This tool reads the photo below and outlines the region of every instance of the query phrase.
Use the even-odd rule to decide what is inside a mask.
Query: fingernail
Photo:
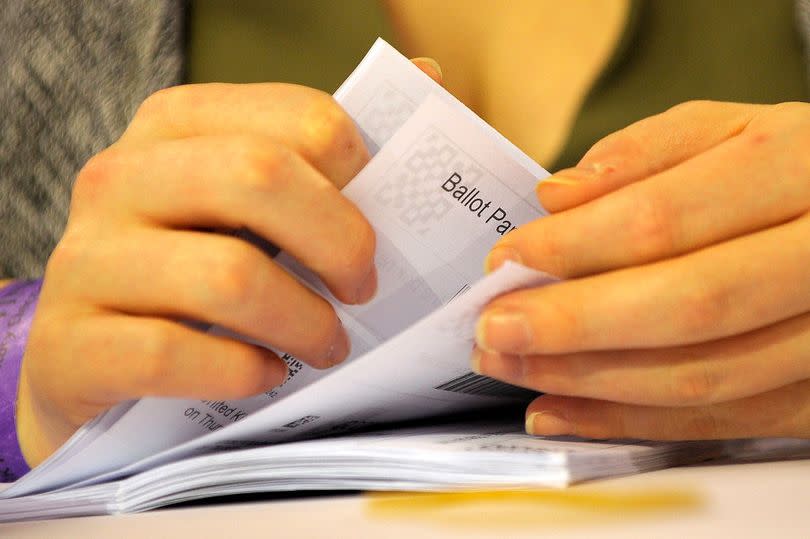
[[[356,297],[356,303],[360,304],[369,302],[375,295],[377,290],[378,282],[376,267],[372,266],[368,273],[357,290]]]
[[[528,434],[550,436],[562,435],[571,433],[571,427],[569,422],[556,413],[548,410],[547,411],[535,412],[528,414],[525,424],[525,429]]]
[[[580,185],[584,182],[592,181],[604,175],[611,173],[616,170],[615,166],[600,162],[585,164],[580,164],[575,167],[560,170],[538,182],[537,187],[539,189],[545,184],[572,186]]]
[[[350,342],[344,327],[339,320],[335,336],[327,357],[327,366],[333,366],[340,363],[348,356],[350,349]]]
[[[532,340],[531,330],[528,320],[522,313],[498,310],[486,313],[479,318],[476,328],[476,344],[486,351],[500,351],[518,353],[524,351],[530,345]]]
[[[518,251],[511,247],[495,247],[490,251],[485,260],[485,272],[490,273],[501,266],[508,261],[519,263],[522,263],[522,259]]]
[[[560,192],[564,193],[577,186],[582,184],[584,180],[557,173],[542,180],[535,186],[535,193],[541,205],[544,207],[551,203],[551,207],[557,207],[553,203]]]
[[[548,177],[544,179],[538,183],[538,188],[543,185],[546,184],[563,185],[567,186],[574,185],[578,185],[583,181],[576,179],[565,177],[553,175]]]
[[[440,80],[444,79],[441,67],[438,62],[434,59],[430,57],[419,57],[413,59],[414,62],[418,62],[428,64],[438,75]]]
[[[473,351],[471,362],[472,370],[477,374],[494,378],[503,381],[519,385],[526,377],[526,372],[527,365],[523,357],[512,355],[506,355],[495,352],[490,352],[484,351],[476,347]]]

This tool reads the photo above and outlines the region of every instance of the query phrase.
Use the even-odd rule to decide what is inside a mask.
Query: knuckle
[[[81,266],[86,259],[90,250],[88,246],[88,240],[81,233],[76,231],[76,227],[69,226],[64,234],[50,254],[46,267],[45,273],[48,280],[59,282],[59,276],[68,276],[78,273],[77,268]]]
[[[779,134],[780,128],[777,124],[780,122],[773,122],[773,115],[763,115],[754,119],[741,134],[740,138],[745,145],[748,152],[754,154],[765,150],[774,140]]]
[[[534,326],[552,328],[554,330],[545,332],[535,345],[538,349],[536,353],[561,353],[570,351],[583,343],[590,343],[591,339],[587,334],[582,314],[582,307],[576,297],[567,297],[565,301],[561,301],[551,298],[547,298],[543,309],[537,313],[542,319],[534,321]]]
[[[72,209],[80,209],[86,205],[94,205],[107,190],[109,185],[117,177],[118,164],[113,151],[109,149],[97,154],[89,159],[80,170],[74,183],[72,194]]]
[[[783,161],[784,172],[788,177],[801,178],[806,182],[810,177],[810,137],[810,106],[806,103],[783,103],[773,106],[774,126],[769,134],[769,139],[777,139],[780,145],[774,151],[790,157]]]
[[[235,241],[226,247],[221,248],[214,258],[215,261],[209,269],[206,284],[206,304],[218,308],[226,308],[231,310],[235,307],[251,303],[256,296],[257,275],[263,263],[251,247]]]
[[[589,363],[587,355],[575,354],[566,357],[530,356],[525,356],[522,360],[521,368],[516,371],[516,379],[543,393],[565,396],[577,396],[583,393],[583,382],[587,377]]]
[[[755,155],[763,151],[767,151],[767,147],[773,142],[776,133],[764,126],[758,126],[747,131],[740,137],[745,145],[747,150],[750,154]]]
[[[143,393],[145,389],[158,387],[165,379],[172,360],[176,355],[177,345],[174,331],[166,323],[154,326],[142,337],[141,344],[142,354],[134,359],[137,363],[132,376],[132,387],[137,388]]]
[[[529,237],[524,237],[522,230],[518,229],[506,235],[500,247],[510,247],[519,252],[523,251],[532,253],[533,263],[537,268],[558,277],[565,278],[576,277],[577,269],[572,262],[574,254],[569,246],[565,245],[554,232],[551,221],[540,220],[531,230]]]
[[[626,229],[628,236],[627,244],[634,252],[634,259],[640,262],[654,260],[664,256],[673,254],[677,247],[673,211],[663,197],[654,194],[647,189],[635,189],[635,196],[631,197],[628,206],[629,223]]]
[[[246,137],[239,140],[235,166],[240,170],[240,179],[252,190],[271,194],[285,190],[292,178],[292,161],[294,157],[291,151],[266,139],[254,137]]]
[[[690,339],[695,339],[716,333],[724,328],[728,301],[727,292],[719,288],[703,284],[685,293],[678,310],[679,311],[677,324],[680,328],[680,334]]]
[[[141,120],[149,120],[165,118],[167,112],[173,108],[173,104],[180,94],[185,94],[185,86],[176,86],[161,89],[147,96],[138,108],[134,117],[134,121]]]
[[[189,128],[185,124],[183,111],[200,107],[218,99],[216,88],[221,84],[211,84],[193,84],[179,85],[160,89],[148,96],[140,105],[136,111],[130,124],[122,136],[121,140],[135,140],[172,135],[179,136],[194,135],[194,130]]]
[[[552,367],[541,371],[529,366],[523,380],[525,382],[531,384],[532,388],[536,389],[545,393],[551,393],[558,395],[576,396],[581,388],[579,382],[575,377],[564,371],[564,369]]]
[[[664,114],[685,115],[690,116],[696,113],[699,113],[717,104],[709,100],[689,100],[677,104],[669,108]]]
[[[705,365],[695,365],[676,371],[671,380],[674,405],[679,406],[695,406],[707,404],[714,402],[718,384],[713,371]]]
[[[319,164],[332,161],[342,161],[357,162],[366,156],[365,146],[354,123],[348,115],[334,100],[330,95],[319,93],[312,103],[304,120],[309,142],[308,147],[309,157]]]
[[[794,181],[798,192],[804,194],[801,198],[805,206],[808,199],[808,190],[810,183],[810,154],[807,150],[810,146],[810,105],[803,103],[782,103],[768,108],[767,112],[750,125],[743,135],[747,145],[746,152],[752,155],[767,155],[775,167],[774,173],[785,182]]]
[[[60,240],[52,251],[46,267],[46,276],[50,277],[51,274],[69,273],[76,264],[82,250],[77,246],[75,241],[72,241],[68,235],[64,235]]]
[[[773,117],[786,120],[790,123],[802,122],[806,124],[808,120],[808,114],[810,114],[810,104],[803,102],[784,102],[773,105],[769,108],[769,112]]]
[[[776,139],[782,138],[785,134],[806,133],[810,128],[810,104],[798,102],[786,102],[768,106],[748,123],[743,133],[749,145],[755,147],[761,146]],[[802,154],[806,154],[806,147],[800,149]]]

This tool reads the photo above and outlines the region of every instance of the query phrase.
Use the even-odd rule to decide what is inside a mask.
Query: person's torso
[[[330,92],[342,81],[378,34],[394,42],[406,55],[435,57],[444,68],[446,87],[539,162],[547,166],[573,164],[597,139],[632,122],[692,98],[770,103],[807,99],[807,78],[792,0],[699,2],[650,2],[619,0],[562,3],[551,0],[526,0],[496,4],[488,0],[396,0],[382,6],[372,0],[354,0],[336,3],[284,1],[231,3],[220,0],[193,0],[187,53],[189,82],[221,81],[246,82],[277,80],[314,86]]]

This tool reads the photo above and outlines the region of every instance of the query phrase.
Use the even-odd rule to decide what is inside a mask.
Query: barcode
[[[451,380],[435,387],[434,389],[459,393],[478,395],[483,395],[528,400],[538,395],[538,393],[527,389],[509,384],[484,376],[470,372],[460,377]]]

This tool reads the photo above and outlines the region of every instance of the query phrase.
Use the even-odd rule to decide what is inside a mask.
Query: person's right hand
[[[178,87],[158,92],[145,101],[120,140],[91,159],[80,173],[74,187],[68,225],[49,261],[22,368],[17,416],[20,445],[27,460],[33,467],[57,449],[80,425],[120,401],[147,396],[228,399],[247,397],[280,384],[286,377],[285,363],[269,350],[228,338],[204,333],[182,323],[184,319],[216,324],[288,352],[320,369],[342,362],[349,350],[348,339],[330,303],[300,284],[257,247],[224,232],[245,228],[283,249],[318,274],[340,302],[365,303],[375,294],[374,231],[358,209],[338,191],[367,163],[369,155],[352,120],[326,93],[288,84],[225,85],[215,84]]]

